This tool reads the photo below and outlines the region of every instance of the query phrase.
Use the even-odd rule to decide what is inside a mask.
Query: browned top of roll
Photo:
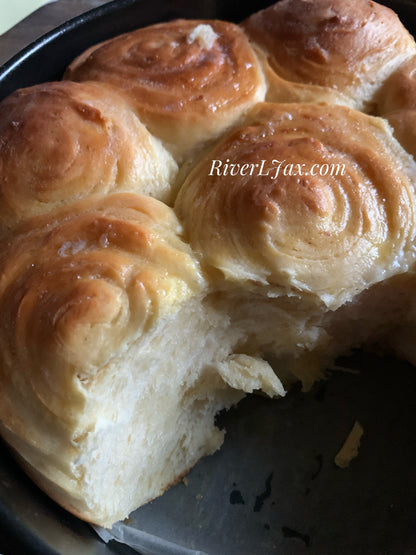
[[[157,140],[153,138],[122,99],[111,90],[97,84],[63,82],[43,84],[17,91],[0,104],[0,225],[11,227],[22,219],[46,212],[55,207],[95,193],[104,194],[119,190],[130,190],[145,193],[166,200],[170,197],[170,182],[176,174],[177,166],[171,156]]]
[[[387,73],[391,72],[395,65],[415,50],[414,40],[403,26],[395,13],[386,7],[368,0],[283,0],[274,5],[253,15],[243,23],[243,27],[251,38],[267,51],[271,65],[278,75],[290,81],[332,87],[341,92],[353,93],[360,86],[368,86],[368,90],[360,91],[360,95],[371,95],[374,84]]]
[[[171,208],[152,198],[130,193],[120,193],[100,198],[88,198],[49,214],[31,219],[20,226],[12,238],[0,242],[0,308],[2,316],[0,323],[0,383],[18,397],[24,391],[25,402],[42,403],[49,412],[68,422],[77,417],[77,411],[84,398],[81,385],[83,380],[94,377],[98,369],[127,346],[128,342],[137,339],[161,318],[174,312],[180,304],[201,289],[202,281],[198,266],[187,245],[180,240],[181,227]],[[2,418],[9,403],[4,402],[0,408]],[[28,429],[21,429],[23,437]]]
[[[395,136],[406,150],[416,159],[416,56],[414,56],[399,67],[385,82],[378,95],[378,112],[385,117],[393,128]]]
[[[390,113],[396,110],[407,109],[416,109],[416,55],[402,65],[391,75],[382,88],[379,95],[378,112],[382,115]]]
[[[185,225],[192,246],[208,264],[222,272],[229,283],[262,284],[275,287],[281,294],[301,292],[314,295],[331,308],[338,306],[374,282],[386,278],[391,272],[404,271],[413,255],[412,242],[415,234],[414,213],[415,194],[413,182],[416,172],[410,158],[394,139],[385,121],[345,107],[313,104],[267,104],[256,107],[248,120],[247,126],[235,131],[204,157],[192,171],[180,190],[175,207]]]
[[[264,98],[264,82],[254,53],[245,35],[235,24],[215,20],[177,20],[154,25],[125,34],[93,47],[76,59],[67,69],[66,78],[76,80],[94,80],[106,82],[121,90],[151,131],[171,145],[173,149],[181,154],[194,144],[217,135],[238,117],[243,110],[253,103]]]
[[[395,137],[401,144],[414,158],[416,161],[416,109],[400,109],[390,113],[386,117],[388,122],[393,128]]]

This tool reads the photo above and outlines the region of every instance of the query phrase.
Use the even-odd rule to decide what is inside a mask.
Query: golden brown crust
[[[397,110],[387,115],[387,120],[394,130],[394,135],[401,144],[414,158],[416,161],[416,109],[405,109],[401,110]]]
[[[171,184],[176,172],[176,164],[171,157],[148,132],[120,97],[107,88],[95,84],[63,82],[43,84],[17,91],[0,104],[0,226],[10,228],[23,219],[46,212],[59,206],[96,193],[104,194],[126,190],[141,192],[167,200],[171,199]]]
[[[245,35],[235,24],[214,20],[177,20],[147,27],[120,36],[94,47],[72,62],[66,73],[66,78],[79,81],[96,80],[113,85],[126,97],[152,133],[163,139],[180,158],[196,145],[217,136],[236,120],[250,106],[264,98],[265,88],[262,74],[254,53]]]
[[[414,40],[400,22],[396,14],[386,7],[368,0],[283,0],[253,15],[243,22],[242,26],[253,41],[262,47],[268,54],[270,65],[279,77],[291,82],[328,87],[352,97],[356,106],[363,107],[363,102],[369,101],[374,91],[374,85],[381,85],[381,80],[407,57],[416,52]],[[292,99],[282,98],[287,101]]]
[[[84,200],[48,215],[30,220],[17,231],[13,238],[1,243],[0,303],[1,307],[0,338],[2,357],[0,376],[3,389],[22,380],[22,390],[29,388],[48,410],[63,420],[74,421],[81,398],[78,380],[88,379],[128,342],[150,329],[156,319],[168,313],[199,290],[201,282],[198,267],[188,248],[179,238],[180,227],[171,209],[162,203],[148,197],[125,193]]]
[[[378,94],[377,110],[379,114],[386,118],[394,130],[394,135],[406,150],[416,159],[416,56],[414,56],[398,68],[387,80]]]
[[[272,62],[266,51],[254,43],[253,47],[261,64],[267,85],[267,88],[265,100],[269,102],[285,103],[294,102],[338,104],[354,107],[356,104],[356,99],[352,98],[333,88],[312,83],[299,83],[287,80],[278,75],[272,66]]]
[[[281,287],[282,291],[312,293],[330,306],[341,304],[393,269],[406,264],[402,252],[409,254],[414,234],[414,186],[397,157],[397,146],[385,122],[342,106],[327,106],[300,104],[267,104],[256,107],[248,117],[247,126],[232,133],[210,152],[190,174],[180,191],[175,207],[186,228],[192,247],[201,254],[204,261],[222,271],[229,280],[263,283]]]
[[[378,96],[378,114],[385,115],[397,110],[407,110],[416,109],[416,55],[402,65],[387,79]]]
[[[53,500],[66,510],[75,516],[87,522],[94,523],[94,518],[96,515],[90,513],[79,491],[73,491],[66,483],[67,489],[61,487],[54,481],[50,479],[39,471],[39,468],[36,468],[21,455],[18,450],[12,448],[11,453],[24,471],[37,486]],[[13,444],[13,438],[8,438],[12,446]]]

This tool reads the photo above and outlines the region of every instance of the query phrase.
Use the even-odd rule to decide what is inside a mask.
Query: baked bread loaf
[[[371,1],[285,0],[237,25],[221,21],[181,20],[159,24],[116,37],[81,54],[68,68],[63,81],[38,85],[16,92],[0,104],[0,432],[30,476],[58,503],[85,520],[108,527],[179,480],[201,457],[218,449],[224,434],[214,426],[215,414],[256,390],[277,398],[298,378],[308,388],[340,353],[379,341],[416,364],[416,356],[407,346],[414,328],[416,163],[390,116],[414,108],[411,91],[405,105],[396,103],[395,82],[414,60],[415,43],[393,12]]]

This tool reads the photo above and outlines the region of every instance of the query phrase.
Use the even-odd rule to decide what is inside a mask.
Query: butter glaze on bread
[[[280,80],[293,83],[294,94],[301,94],[303,88],[298,85],[312,85],[332,89],[350,99],[342,102],[342,96],[337,103],[349,103],[355,108],[369,110],[375,93],[385,79],[405,60],[416,53],[414,40],[403,26],[394,12],[386,7],[371,1],[361,0],[283,0],[251,16],[242,24],[249,37],[262,49],[276,77],[269,72],[274,95],[271,100],[288,102],[298,100],[289,98],[288,85]],[[315,98],[329,93],[315,88]],[[312,91],[308,86],[309,95],[304,100],[309,102]],[[282,99],[279,94],[280,82],[282,86]]]
[[[386,118],[394,130],[394,134],[407,151],[416,157],[416,56],[414,56],[395,71],[384,84],[378,94],[378,113]]]
[[[371,117],[342,106],[326,106],[315,104],[260,104],[247,116],[247,125],[233,132],[203,158],[190,174],[179,192],[175,207],[186,228],[190,244],[206,263],[220,270],[227,281],[263,284],[282,294],[310,294],[329,307],[335,308],[353,299],[356,294],[393,273],[405,271],[414,260],[413,245],[415,234],[414,215],[416,174],[409,158],[397,144],[384,120]],[[225,166],[226,160],[236,160],[242,166],[263,168],[262,173],[246,171],[244,176],[211,172],[212,160],[219,160]],[[334,175],[312,175],[317,169],[334,165]],[[301,159],[309,175],[298,175],[296,164]],[[291,163],[296,175],[283,173]],[[278,164],[272,162],[285,162],[277,176]]]
[[[58,503],[85,520],[107,527],[165,491],[205,455],[219,449],[225,433],[214,426],[215,414],[256,390],[277,398],[298,378],[307,389],[337,356],[362,345],[381,344],[416,364],[412,339],[415,319],[415,199],[416,165],[392,118],[415,107],[396,105],[395,79],[407,81],[405,61],[415,53],[415,43],[391,10],[365,0],[286,0],[251,17],[241,27],[221,21],[177,20],[133,31],[91,48],[71,63],[63,81],[19,90],[0,104],[0,432],[27,473]],[[344,174],[273,175],[276,160],[288,165],[345,164]],[[251,174],[211,172],[213,160],[255,168]],[[366,115],[354,108],[386,110],[382,104],[394,103],[394,110],[379,117]],[[259,173],[262,160],[274,166],[268,176]]]
[[[383,85],[378,94],[378,113],[382,115],[388,114],[397,110],[405,110],[416,109],[416,54],[402,65],[394,72],[390,76]]]
[[[215,412],[240,400],[244,388],[249,391],[264,385],[269,394],[284,393],[277,378],[266,363],[262,361],[249,365],[250,378],[240,379],[239,371],[247,362],[233,358],[226,362],[235,336],[226,330],[227,321],[204,305],[201,299],[204,280],[189,247],[179,238],[180,226],[172,210],[164,204],[151,198],[127,193],[84,200],[44,216],[29,220],[1,244],[0,327],[2,401],[0,408],[2,434],[19,455],[28,471],[52,497],[83,518],[106,525],[126,516],[133,509],[160,494],[202,456],[218,449],[224,435],[213,424]]]
[[[2,227],[10,228],[20,221],[93,194],[105,194],[126,190],[147,194],[165,201],[172,200],[172,186],[177,170],[177,164],[156,138],[152,136],[120,97],[104,87],[93,83],[78,84],[67,81],[59,83],[47,83],[20,90],[3,101],[0,106],[0,223]]]
[[[215,138],[238,120],[245,110],[264,98],[265,84],[257,59],[244,33],[235,24],[214,20],[178,20],[144,28],[115,38],[93,47],[71,63],[66,73],[66,78],[78,81],[93,80],[111,84],[125,97],[154,135],[162,139],[168,148],[181,159],[202,143]]]

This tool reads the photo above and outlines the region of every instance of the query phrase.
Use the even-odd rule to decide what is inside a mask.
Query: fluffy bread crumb
[[[357,457],[362,437],[364,432],[363,428],[357,420],[345,441],[342,447],[335,457],[334,461],[336,465],[340,468],[347,468],[352,460]]]

